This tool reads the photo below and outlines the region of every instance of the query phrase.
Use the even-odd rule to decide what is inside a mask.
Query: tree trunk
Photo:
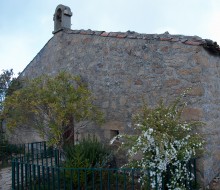
[[[74,118],[75,117],[71,116],[70,115],[68,125],[65,130],[64,133],[63,137],[64,139],[64,144],[68,143],[66,144],[69,144],[70,143],[74,145],[75,143],[75,133],[74,126],[75,128],[74,123]]]

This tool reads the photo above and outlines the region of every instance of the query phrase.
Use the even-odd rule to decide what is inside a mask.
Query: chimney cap
[[[55,12],[53,16],[54,24],[54,29],[53,34],[54,34],[66,28],[67,29],[71,29],[71,18],[72,14],[71,9],[67,6],[61,4],[56,7]]]

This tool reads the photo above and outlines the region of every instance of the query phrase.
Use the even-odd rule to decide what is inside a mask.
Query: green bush
[[[69,144],[71,145],[64,146],[65,161],[64,165],[68,168],[72,167],[73,168],[79,168],[84,167],[82,168],[97,167],[106,167],[107,164],[110,160],[111,155],[111,151],[104,144],[99,142],[95,137],[90,137],[90,136],[86,138],[79,142],[79,144],[73,145]]]
[[[10,144],[6,143],[5,144],[1,144],[0,147],[1,147],[0,150],[0,155],[2,155],[6,157],[11,155],[14,154],[20,154],[24,152],[24,148],[20,146],[14,144]]]
[[[90,137],[90,136],[79,142],[81,143],[74,145],[68,145],[64,146],[65,161],[63,165],[66,168],[100,168],[107,167],[111,157],[111,153],[107,147],[102,143],[101,143],[94,137]],[[80,183],[81,185],[85,184],[85,180],[89,182],[92,177],[92,170],[85,170],[81,169],[83,170],[75,170],[77,171],[71,173],[70,171],[66,170],[65,176],[68,178],[72,178],[73,184],[77,184],[79,180],[79,175],[80,177]]]
[[[8,167],[10,164],[11,158],[16,155],[20,155],[24,153],[24,147],[23,147],[20,145],[10,144],[6,141],[0,143],[0,168],[4,167]]]

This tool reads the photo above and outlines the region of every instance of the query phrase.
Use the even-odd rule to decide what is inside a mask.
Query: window
[[[114,138],[115,136],[119,135],[119,130],[110,130],[110,139]]]

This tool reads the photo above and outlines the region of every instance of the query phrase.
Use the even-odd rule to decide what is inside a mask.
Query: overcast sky
[[[171,34],[196,35],[205,39],[209,39],[216,41],[220,44],[220,0],[77,0],[0,0],[1,13],[0,14],[0,71],[3,69],[14,69],[15,73],[21,72],[48,41],[52,37],[53,25],[53,16],[55,9],[58,4],[66,5],[70,7],[73,13],[72,20],[72,29],[87,29],[108,31],[119,32],[117,31],[125,32],[129,30],[148,34],[163,33],[167,31]]]

